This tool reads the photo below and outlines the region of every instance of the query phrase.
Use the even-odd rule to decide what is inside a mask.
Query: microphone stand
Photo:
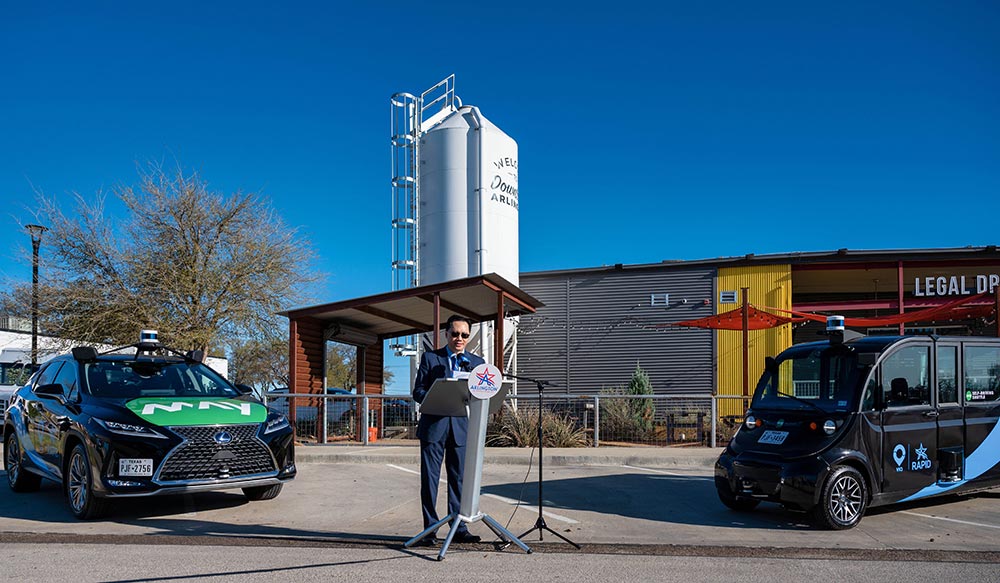
[[[538,424],[537,433],[539,457],[538,470],[538,516],[534,526],[518,537],[522,539],[528,534],[536,530],[539,530],[539,540],[543,541],[544,533],[546,530],[577,549],[581,549],[581,546],[559,533],[553,530],[546,524],[543,514],[543,435],[542,420],[543,392],[545,386],[557,386],[547,381],[526,377],[507,374],[504,378],[511,378],[535,383],[538,391]]]

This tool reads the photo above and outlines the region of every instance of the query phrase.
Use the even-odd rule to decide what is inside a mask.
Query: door
[[[49,406],[56,401],[33,394],[24,403],[24,417],[26,438],[21,444],[22,449],[35,465],[54,475],[58,475],[58,467],[52,463],[52,453],[59,446],[54,440],[57,434],[51,426]],[[41,370],[32,389],[53,383],[63,362],[57,362],[50,363]]]
[[[935,376],[937,421],[938,427],[938,463],[937,480],[945,483],[956,482],[962,479],[965,455],[964,446],[965,433],[964,416],[958,392],[959,380],[959,343],[946,341],[937,343],[935,348],[936,356]]]
[[[51,471],[58,476],[62,475],[62,459],[66,433],[71,425],[70,417],[73,410],[77,409],[75,403],[71,403],[71,396],[78,394],[77,388],[78,384],[77,366],[75,361],[68,361],[63,364],[52,383],[62,386],[62,399],[52,398],[39,399],[44,419],[42,430],[47,433],[45,450],[41,453],[46,464],[50,466]]]
[[[883,478],[883,491],[904,497],[934,483],[936,479],[937,455],[937,411],[933,405],[931,396],[932,376],[932,345],[929,341],[917,343],[907,342],[889,354],[880,364],[880,376],[883,408],[882,415],[882,428],[884,436],[882,452]]]
[[[965,479],[995,482],[1000,482],[1000,416],[1000,345],[995,342],[970,340],[963,344],[963,386],[962,397],[964,402],[966,422],[966,444]]]

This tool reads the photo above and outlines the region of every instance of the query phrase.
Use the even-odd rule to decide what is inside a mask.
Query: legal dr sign
[[[964,275],[958,276],[938,276],[918,277],[914,279],[914,296],[921,297],[969,295],[987,292],[993,293],[1000,283],[1000,274],[979,274],[973,279]]]

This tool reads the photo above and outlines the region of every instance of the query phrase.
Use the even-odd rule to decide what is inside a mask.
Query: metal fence
[[[662,446],[697,446],[718,447],[726,444],[742,422],[749,398],[740,396],[714,396],[710,394],[634,395],[545,395],[540,403],[537,394],[522,394],[508,397],[500,411],[491,415],[487,430],[487,445],[520,447],[536,445],[540,404],[545,446],[552,447]],[[411,396],[352,395],[330,395],[270,393],[265,395],[269,406],[284,413],[294,420],[297,440],[303,443],[350,444],[415,444],[418,409]]]
[[[382,440],[415,440],[417,413],[414,401],[411,396],[290,394],[286,393],[265,393],[265,400],[268,406],[285,414],[295,424],[296,438],[301,442],[324,443],[366,444]]]

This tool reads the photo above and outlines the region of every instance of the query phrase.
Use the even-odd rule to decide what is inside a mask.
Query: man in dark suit
[[[436,504],[442,458],[446,464],[448,493],[448,514],[459,513],[466,446],[468,422],[467,416],[444,416],[421,413],[418,423],[417,432],[421,447],[421,497],[423,524],[425,529],[439,521]],[[474,367],[484,363],[483,358],[465,351],[471,328],[471,320],[462,316],[454,315],[448,319],[446,331],[447,345],[441,349],[423,353],[414,383],[413,396],[417,403],[421,403],[435,380],[442,378],[454,378],[456,372],[471,371]],[[467,530],[465,523],[461,523],[453,539],[456,542],[479,542],[480,538]],[[425,544],[433,544],[436,537],[429,535],[421,540]]]

